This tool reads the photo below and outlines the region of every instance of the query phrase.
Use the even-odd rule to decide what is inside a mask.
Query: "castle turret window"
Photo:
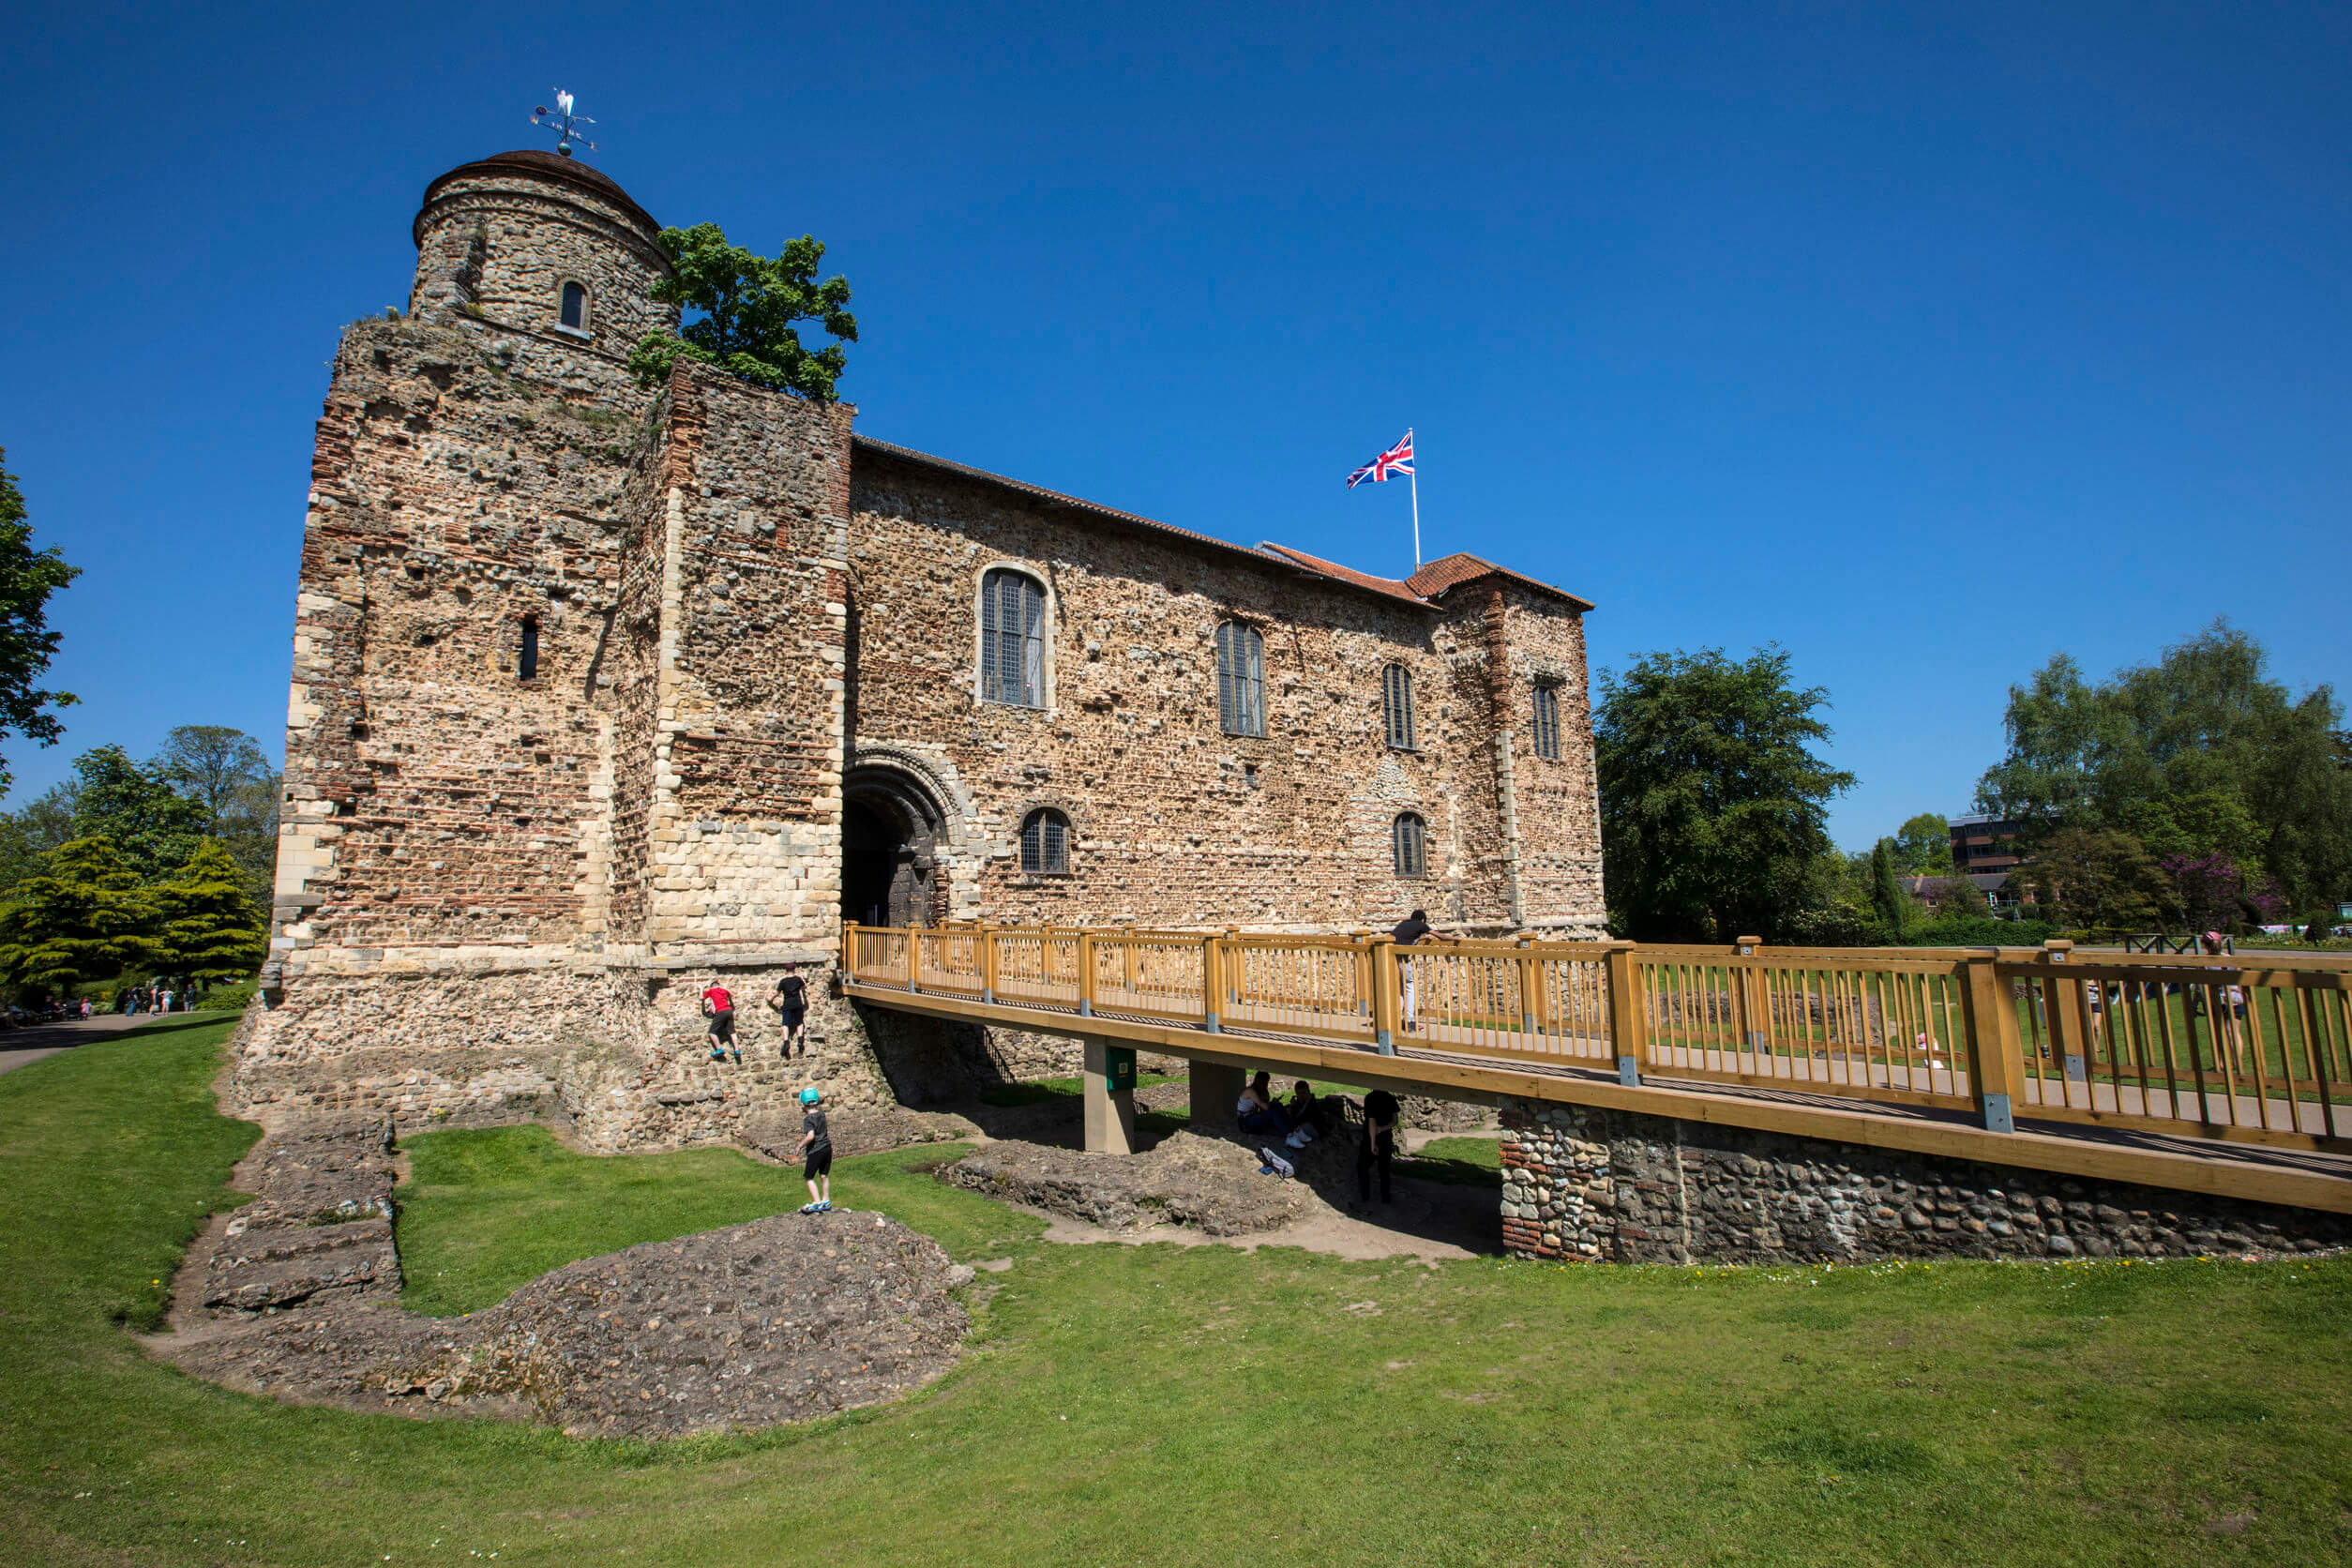
[[[1068,873],[1069,822],[1063,814],[1052,808],[1041,807],[1030,812],[1023,820],[1020,831],[1020,864],[1024,874],[1064,875]]]
[[[1263,641],[1257,628],[1239,622],[1226,622],[1216,626],[1215,648],[1221,727],[1226,733],[1243,736],[1265,735]]]
[[[1426,824],[1419,814],[1408,812],[1399,815],[1394,820],[1392,835],[1393,860],[1395,874],[1400,877],[1420,878],[1427,874]]]
[[[1410,749],[1415,746],[1411,686],[1409,673],[1402,664],[1391,663],[1383,670],[1383,715],[1387,744],[1393,747]]]
[[[985,701],[1030,707],[1046,706],[1046,595],[1042,583],[1024,573],[1004,567],[988,570],[982,578],[980,614],[980,698]]]
[[[1532,720],[1533,741],[1536,756],[1556,761],[1560,753],[1557,687],[1545,683],[1534,687]]]
[[[520,624],[518,653],[517,672],[520,679],[528,680],[535,678],[537,672],[539,649],[539,626],[536,617],[525,617]]]
[[[585,332],[587,328],[587,290],[578,281],[565,281],[561,290],[560,322],[564,327],[576,331]]]

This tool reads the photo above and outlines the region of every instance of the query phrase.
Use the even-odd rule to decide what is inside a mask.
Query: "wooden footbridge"
[[[1247,1066],[1455,1099],[1582,1105],[2340,1213],[2352,1213],[2352,961],[2336,955],[2185,956],[2077,951],[2064,941],[2031,949],[1840,950],[1769,948],[1749,938],[1726,946],[1473,942],[1405,947],[1368,934],[1334,937],[1214,931],[1006,927],[878,927],[851,925],[843,932],[848,995],[875,1007],[1069,1036],[1086,1042],[1088,1147],[1125,1149],[1132,1138],[1132,1095],[1119,1093],[1112,1050],[1138,1048],[1190,1061],[1196,1106],[1231,1105]]]

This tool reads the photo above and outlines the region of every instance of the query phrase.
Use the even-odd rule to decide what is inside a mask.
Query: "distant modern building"
[[[2013,845],[2027,824],[2019,820],[1997,819],[1980,814],[1952,818],[1949,827],[1954,872],[1973,876],[2009,872],[2021,861]]]

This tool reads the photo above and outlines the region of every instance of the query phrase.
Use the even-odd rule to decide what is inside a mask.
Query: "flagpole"
[[[1422,564],[1422,552],[1418,516],[1417,475],[1417,452],[1416,448],[1414,471],[1411,475],[1412,487],[1412,513],[1415,570],[1419,569]]]

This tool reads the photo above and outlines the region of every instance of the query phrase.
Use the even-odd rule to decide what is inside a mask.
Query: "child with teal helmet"
[[[805,1158],[804,1174],[811,1199],[799,1212],[807,1215],[830,1211],[829,1178],[832,1153],[825,1111],[821,1108],[822,1094],[814,1085],[803,1088],[797,1098],[804,1108],[804,1135],[799,1148]]]

